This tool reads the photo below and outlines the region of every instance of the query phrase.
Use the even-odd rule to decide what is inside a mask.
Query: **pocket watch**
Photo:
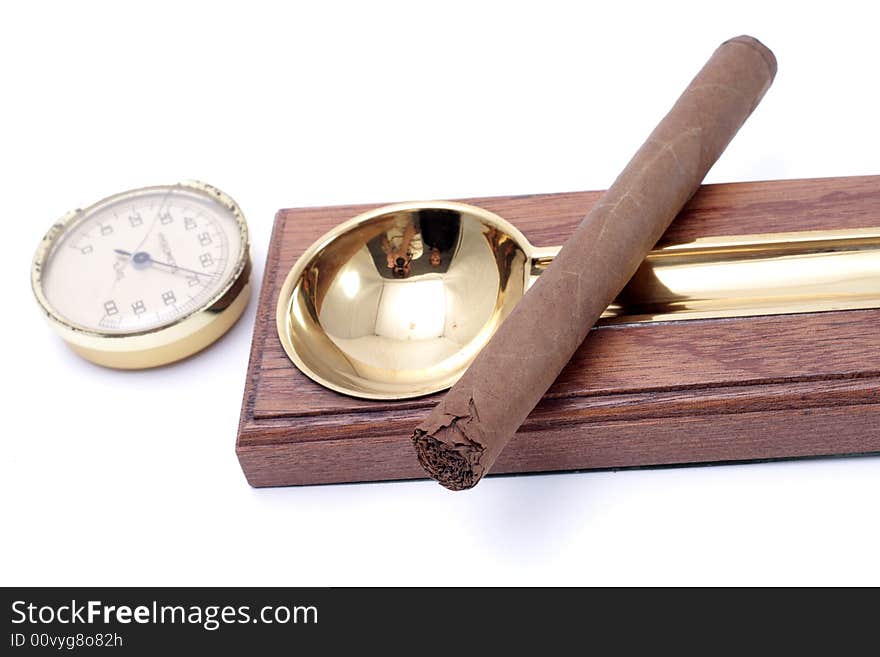
[[[243,215],[236,203],[219,189],[197,181],[126,191],[104,199],[87,208],[74,210],[60,219],[44,236],[34,256],[31,278],[33,291],[52,328],[81,356],[100,365],[126,369],[154,367],[182,359],[208,346],[228,331],[245,310],[250,294],[250,268],[248,229]]]

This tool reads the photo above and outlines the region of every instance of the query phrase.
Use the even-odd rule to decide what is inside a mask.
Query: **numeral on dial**
[[[214,264],[214,260],[210,252],[201,254],[199,259],[202,266],[206,268]]]
[[[186,230],[191,230],[196,228],[197,226],[195,218],[191,217],[184,217],[184,225]]]
[[[166,210],[159,213],[159,220],[162,225],[166,225],[172,223],[173,217],[170,212],[167,208]]]
[[[198,239],[201,246],[209,246],[212,242],[212,238],[209,232],[203,232],[198,235]]]
[[[102,236],[106,236],[112,234],[113,232],[113,226],[108,224],[101,224],[100,227],[100,232]]]
[[[175,295],[173,291],[167,291],[161,294],[162,299],[166,305],[171,305],[176,303],[176,299]]]
[[[92,245],[86,245],[80,249],[82,254],[86,255],[92,252],[94,250],[93,249]]]
[[[143,224],[143,220],[140,214],[141,213],[137,213],[137,212],[129,216],[129,222],[132,227],[136,227]]]
[[[193,287],[199,285],[200,283],[198,276],[192,276],[187,278],[188,284],[189,287]]]
[[[104,306],[105,312],[107,316],[112,316],[118,313],[118,308],[113,300],[110,300],[106,302],[105,301]]]
[[[138,300],[131,305],[133,311],[135,315],[139,315],[145,312],[146,310],[144,302],[142,300]]]

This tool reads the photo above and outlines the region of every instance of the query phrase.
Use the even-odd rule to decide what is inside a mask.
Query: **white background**
[[[555,3],[446,2],[434,3],[103,3],[5,3],[0,11],[0,167],[3,205],[2,442],[0,465],[0,583],[26,585],[661,584],[880,584],[880,459],[867,457],[735,466],[490,478],[471,492],[452,494],[431,481],[258,490],[248,487],[233,452],[255,306],[224,340],[190,361],[153,371],[129,373],[106,370],[80,360],[44,325],[28,287],[30,260],[42,233],[65,211],[127,188],[198,177],[235,196],[249,218],[259,284],[274,213],[279,207],[546,192],[605,188],[718,44],[732,35],[752,33],[774,50],[780,63],[776,84],[708,177],[709,182],[880,173],[877,16],[872,3]]]

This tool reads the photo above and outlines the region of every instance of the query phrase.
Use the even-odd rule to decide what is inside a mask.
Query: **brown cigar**
[[[412,439],[421,465],[429,475],[451,490],[472,488],[491,468],[498,455],[559,374],[607,306],[614,300],[676,215],[699,187],[702,179],[767,91],[776,74],[776,60],[771,51],[753,37],[741,36],[722,43],[605,194],[596,203],[557,256],[509,316],[460,379],[415,431]]]

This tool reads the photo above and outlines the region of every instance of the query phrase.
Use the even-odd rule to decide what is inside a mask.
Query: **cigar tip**
[[[450,446],[421,430],[416,430],[412,438],[419,463],[429,476],[448,489],[456,491],[472,488],[477,484],[480,478],[467,454],[455,448]]]
[[[774,79],[777,71],[777,61],[775,56],[771,50],[756,38],[748,35],[741,35],[725,41],[722,45],[733,43],[741,44],[751,48],[760,55],[768,67],[771,81]]]

